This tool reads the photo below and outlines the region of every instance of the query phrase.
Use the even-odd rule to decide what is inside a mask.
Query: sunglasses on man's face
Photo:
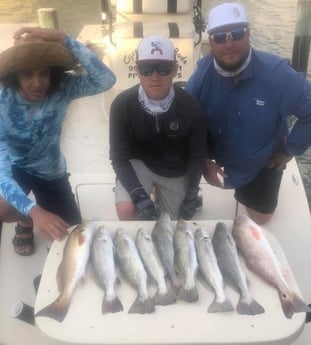
[[[161,76],[166,76],[170,74],[172,72],[174,64],[173,62],[163,62],[159,63],[138,63],[137,67],[141,75],[146,76],[151,76],[154,72],[155,71]]]
[[[248,28],[244,27],[242,28],[238,28],[229,32],[224,32],[216,33],[209,36],[212,38],[213,42],[220,44],[224,43],[229,40],[230,37],[234,41],[242,39],[245,35],[246,31],[247,33]]]

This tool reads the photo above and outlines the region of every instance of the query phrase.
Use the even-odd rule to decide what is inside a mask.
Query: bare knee
[[[134,203],[130,202],[120,202],[116,204],[116,207],[117,215],[120,220],[131,220],[136,219],[136,211]]]
[[[261,225],[265,224],[271,219],[274,214],[275,213],[271,213],[267,214],[261,213],[249,208],[246,208],[248,215],[253,221],[259,225]]]

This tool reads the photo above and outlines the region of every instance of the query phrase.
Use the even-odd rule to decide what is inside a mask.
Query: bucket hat
[[[25,70],[38,69],[48,67],[62,67],[66,70],[69,70],[73,68],[75,64],[75,59],[68,49],[63,44],[56,42],[51,42],[40,40],[18,39],[20,40],[15,40],[14,45],[0,53],[0,79],[12,73]]]

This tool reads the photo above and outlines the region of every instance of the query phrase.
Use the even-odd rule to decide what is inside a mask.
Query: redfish
[[[281,304],[285,316],[290,319],[294,313],[301,312],[310,312],[311,310],[301,298],[288,285],[281,271],[279,263],[261,227],[245,215],[238,215],[235,220],[232,233],[238,248],[245,260],[246,266],[252,271],[260,276],[264,281],[273,286],[278,290]]]
[[[36,313],[36,317],[41,316],[49,317],[61,322],[63,321],[68,311],[71,299],[72,296],[76,288],[77,284],[85,279],[85,273],[90,254],[90,249],[93,238],[95,228],[94,223],[90,222],[91,223],[83,223],[76,226],[71,232],[67,239],[63,252],[63,256],[57,272],[57,282],[60,293],[59,297],[52,303]]]

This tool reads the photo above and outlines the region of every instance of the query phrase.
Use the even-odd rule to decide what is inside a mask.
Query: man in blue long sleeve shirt
[[[0,54],[0,77],[3,87],[0,91],[0,219],[5,222],[19,221],[13,242],[16,253],[29,256],[33,251],[33,225],[45,232],[53,239],[60,239],[64,237],[69,226],[78,223],[82,220],[69,183],[65,159],[60,149],[60,135],[67,106],[74,99],[99,93],[109,89],[115,82],[115,75],[97,57],[93,52],[61,31],[41,28],[22,28],[14,34],[15,45]],[[77,73],[72,71],[77,61],[83,68],[83,72]],[[32,191],[37,201],[30,199],[28,195]]]
[[[208,121],[210,159],[206,160],[204,176],[211,185],[227,188],[235,188],[235,198],[245,206],[250,217],[261,225],[271,218],[277,205],[279,189],[283,170],[290,159],[294,156],[302,154],[311,144],[311,86],[302,74],[295,72],[287,61],[271,54],[252,49],[250,45],[250,28],[244,9],[239,3],[225,3],[215,7],[208,14],[208,31],[212,53],[199,60],[197,69],[190,79],[185,89],[199,99]],[[289,115],[295,115],[297,120],[289,133],[287,123]],[[223,183],[219,177],[223,177]]]

